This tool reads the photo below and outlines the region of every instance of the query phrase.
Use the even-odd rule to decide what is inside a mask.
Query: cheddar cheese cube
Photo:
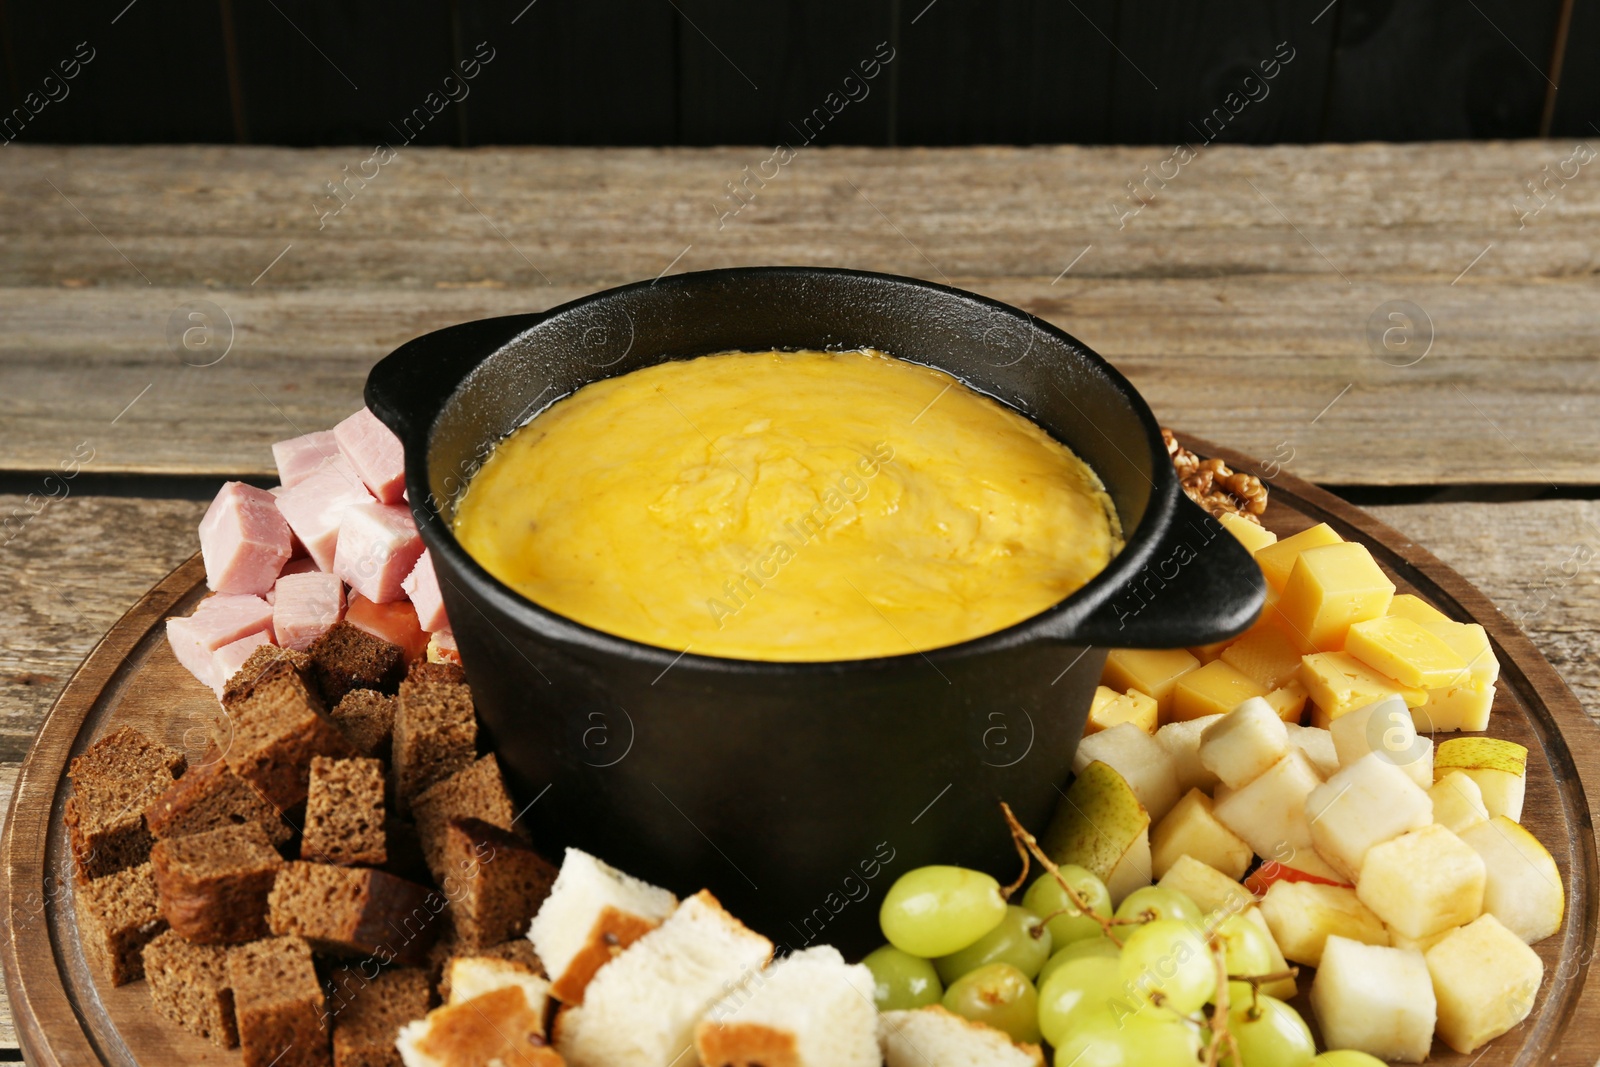
[[[1469,681],[1463,685],[1427,691],[1423,704],[1411,709],[1413,721],[1419,733],[1436,733],[1462,731],[1483,731],[1488,729],[1496,689],[1493,685],[1482,686]]]
[[[1285,587],[1295,562],[1301,553],[1311,548],[1342,543],[1342,538],[1324,523],[1309,528],[1256,551],[1255,558],[1261,568],[1269,586],[1280,591]]]
[[[1232,513],[1225,513],[1218,518],[1219,523],[1241,542],[1249,552],[1254,553],[1277,542],[1277,535],[1259,524]]]
[[[1347,633],[1344,650],[1380,673],[1405,685],[1425,689],[1432,689],[1459,683],[1467,677],[1468,663],[1439,637],[1416,622],[1403,618],[1386,616],[1352,624]]]
[[[1298,724],[1302,719],[1309,694],[1304,685],[1296,679],[1291,679],[1283,686],[1268,692],[1264,698],[1267,702],[1284,722]]]
[[[1364,545],[1348,542],[1306,549],[1295,561],[1276,608],[1286,634],[1306,653],[1342,650],[1350,625],[1385,615],[1396,588],[1378,566]]]
[[[1325,728],[1334,720],[1354,710],[1396,695],[1402,697],[1408,706],[1415,708],[1423,703],[1426,697],[1425,690],[1408,687],[1377,673],[1344,651],[1309,654],[1303,658],[1298,677],[1314,704],[1313,725]]]
[[[1102,671],[1101,684],[1117,692],[1135,689],[1155,699],[1161,721],[1166,721],[1174,687],[1180,677],[1200,667],[1200,661],[1186,650],[1114,649],[1108,655]]]
[[[1223,650],[1220,659],[1269,690],[1278,688],[1296,677],[1300,665],[1302,653],[1283,631],[1275,626],[1267,626],[1250,631]]]
[[[1266,695],[1267,689],[1220,659],[1183,675],[1177,682],[1173,691],[1170,721],[1186,721],[1216,714],[1227,714],[1247,699]]]
[[[1125,722],[1130,722],[1152,736],[1158,727],[1158,705],[1154,698],[1136,689],[1129,689],[1123,694],[1104,686],[1098,686],[1092,701],[1084,732],[1086,736]]]
[[[1421,598],[1412,594],[1397,594],[1392,601],[1388,612],[1390,616],[1409,619],[1416,623],[1443,622],[1451,621],[1445,615]]]
[[[1493,652],[1486,632],[1481,625],[1473,623],[1459,623],[1448,620],[1423,623],[1423,628],[1437,637],[1466,662],[1473,680],[1481,686],[1492,686],[1498,679],[1500,666]],[[1453,679],[1450,684],[1459,684],[1459,679]]]
[[[1232,644],[1232,639],[1206,645],[1190,646],[1188,651],[1198,659],[1203,664],[1211,662],[1219,658],[1221,652]]]

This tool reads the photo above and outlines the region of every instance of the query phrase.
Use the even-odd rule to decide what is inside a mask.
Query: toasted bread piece
[[[570,1007],[558,1016],[555,1028],[555,1046],[571,1067],[668,1067],[693,1048],[695,1024],[725,995],[762,970],[770,959],[773,944],[732,917],[709,892],[704,890],[685,900],[661,925],[642,937],[594,976],[586,989],[582,1005]]]
[[[677,906],[675,895],[619,871],[585,852],[569,847],[550,892],[530,924],[528,935],[552,981],[551,994],[565,1004],[583,1004],[585,988],[600,968],[671,915]]]
[[[704,1067],[879,1067],[881,1060],[873,998],[874,981],[866,966],[848,964],[832,946],[819,946],[777,961],[767,971],[755,973],[711,1008],[695,1029],[695,1046]]]
[[[458,1004],[499,988],[514,986],[522,989],[530,1005],[542,1016],[547,1003],[550,983],[525,964],[512,960],[486,956],[462,956],[451,958],[446,965],[446,974],[442,983],[449,989],[447,1004]]]
[[[463,956],[449,962],[450,1002],[401,1028],[396,1044],[407,1067],[476,1067],[497,1064],[506,1067],[562,1067],[563,1059],[548,1044],[544,1028],[548,983],[519,964],[492,958]]]
[[[961,1017],[936,1004],[917,1009],[885,1012],[879,1017],[879,1034],[887,1067],[1044,1067],[1044,1059],[1039,1045],[1015,1043],[1002,1031]]]

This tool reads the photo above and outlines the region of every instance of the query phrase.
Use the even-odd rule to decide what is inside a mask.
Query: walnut
[[[1161,433],[1183,489],[1188,497],[1215,517],[1228,512],[1259,524],[1267,505],[1268,490],[1258,478],[1247,473],[1234,471],[1222,460],[1201,458],[1180,444],[1170,430],[1163,428]]]

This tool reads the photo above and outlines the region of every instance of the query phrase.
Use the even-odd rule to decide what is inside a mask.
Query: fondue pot
[[[429,333],[402,346],[372,369],[366,402],[405,444],[408,500],[431,556],[483,728],[518,801],[519,823],[554,860],[571,845],[682,895],[707,887],[744,922],[792,950],[828,942],[857,955],[879,944],[878,907],[894,879],[916,866],[935,863],[971,866],[1010,880],[1019,862],[998,804],[1008,801],[1026,826],[1041,834],[1059,800],[1107,651],[1117,647],[1173,648],[1220,641],[1248,628],[1264,603],[1264,579],[1246,549],[1183,494],[1151,411],[1124,377],[1074,337],[1015,308],[964,291],[908,278],[838,269],[775,266],[690,273],[604,291],[542,313],[475,321]],[[497,442],[556,400],[596,380],[656,364],[725,350],[873,348],[942,370],[1032,419],[1095,468],[1120,517],[1127,545],[1096,578],[1050,609],[996,633],[927,652],[838,662],[766,662],[704,656],[688,649],[654,647],[595,630],[546,610],[495,579],[465,552],[450,532],[454,501]]]

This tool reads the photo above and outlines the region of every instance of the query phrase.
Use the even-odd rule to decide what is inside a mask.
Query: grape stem
[[[1221,939],[1213,934],[1207,941],[1217,975],[1217,985],[1213,1012],[1210,1021],[1213,1038],[1206,1050],[1205,1067],[1218,1067],[1226,1053],[1229,1064],[1239,1065],[1242,1059],[1236,1039],[1229,1028],[1230,1010],[1230,993],[1226,962],[1225,948]]]
[[[1036,838],[1020,822],[1007,802],[1001,801],[1000,806],[1022,862],[1022,870],[1015,882],[1002,891],[1007,900],[1025,883],[1030,869],[1030,854],[1050,873],[1066,894],[1076,912],[1092,919],[1101,927],[1104,935],[1121,949],[1123,943],[1113,934],[1113,928],[1124,922],[1099,915],[1061,873],[1060,869],[1040,847]]]

